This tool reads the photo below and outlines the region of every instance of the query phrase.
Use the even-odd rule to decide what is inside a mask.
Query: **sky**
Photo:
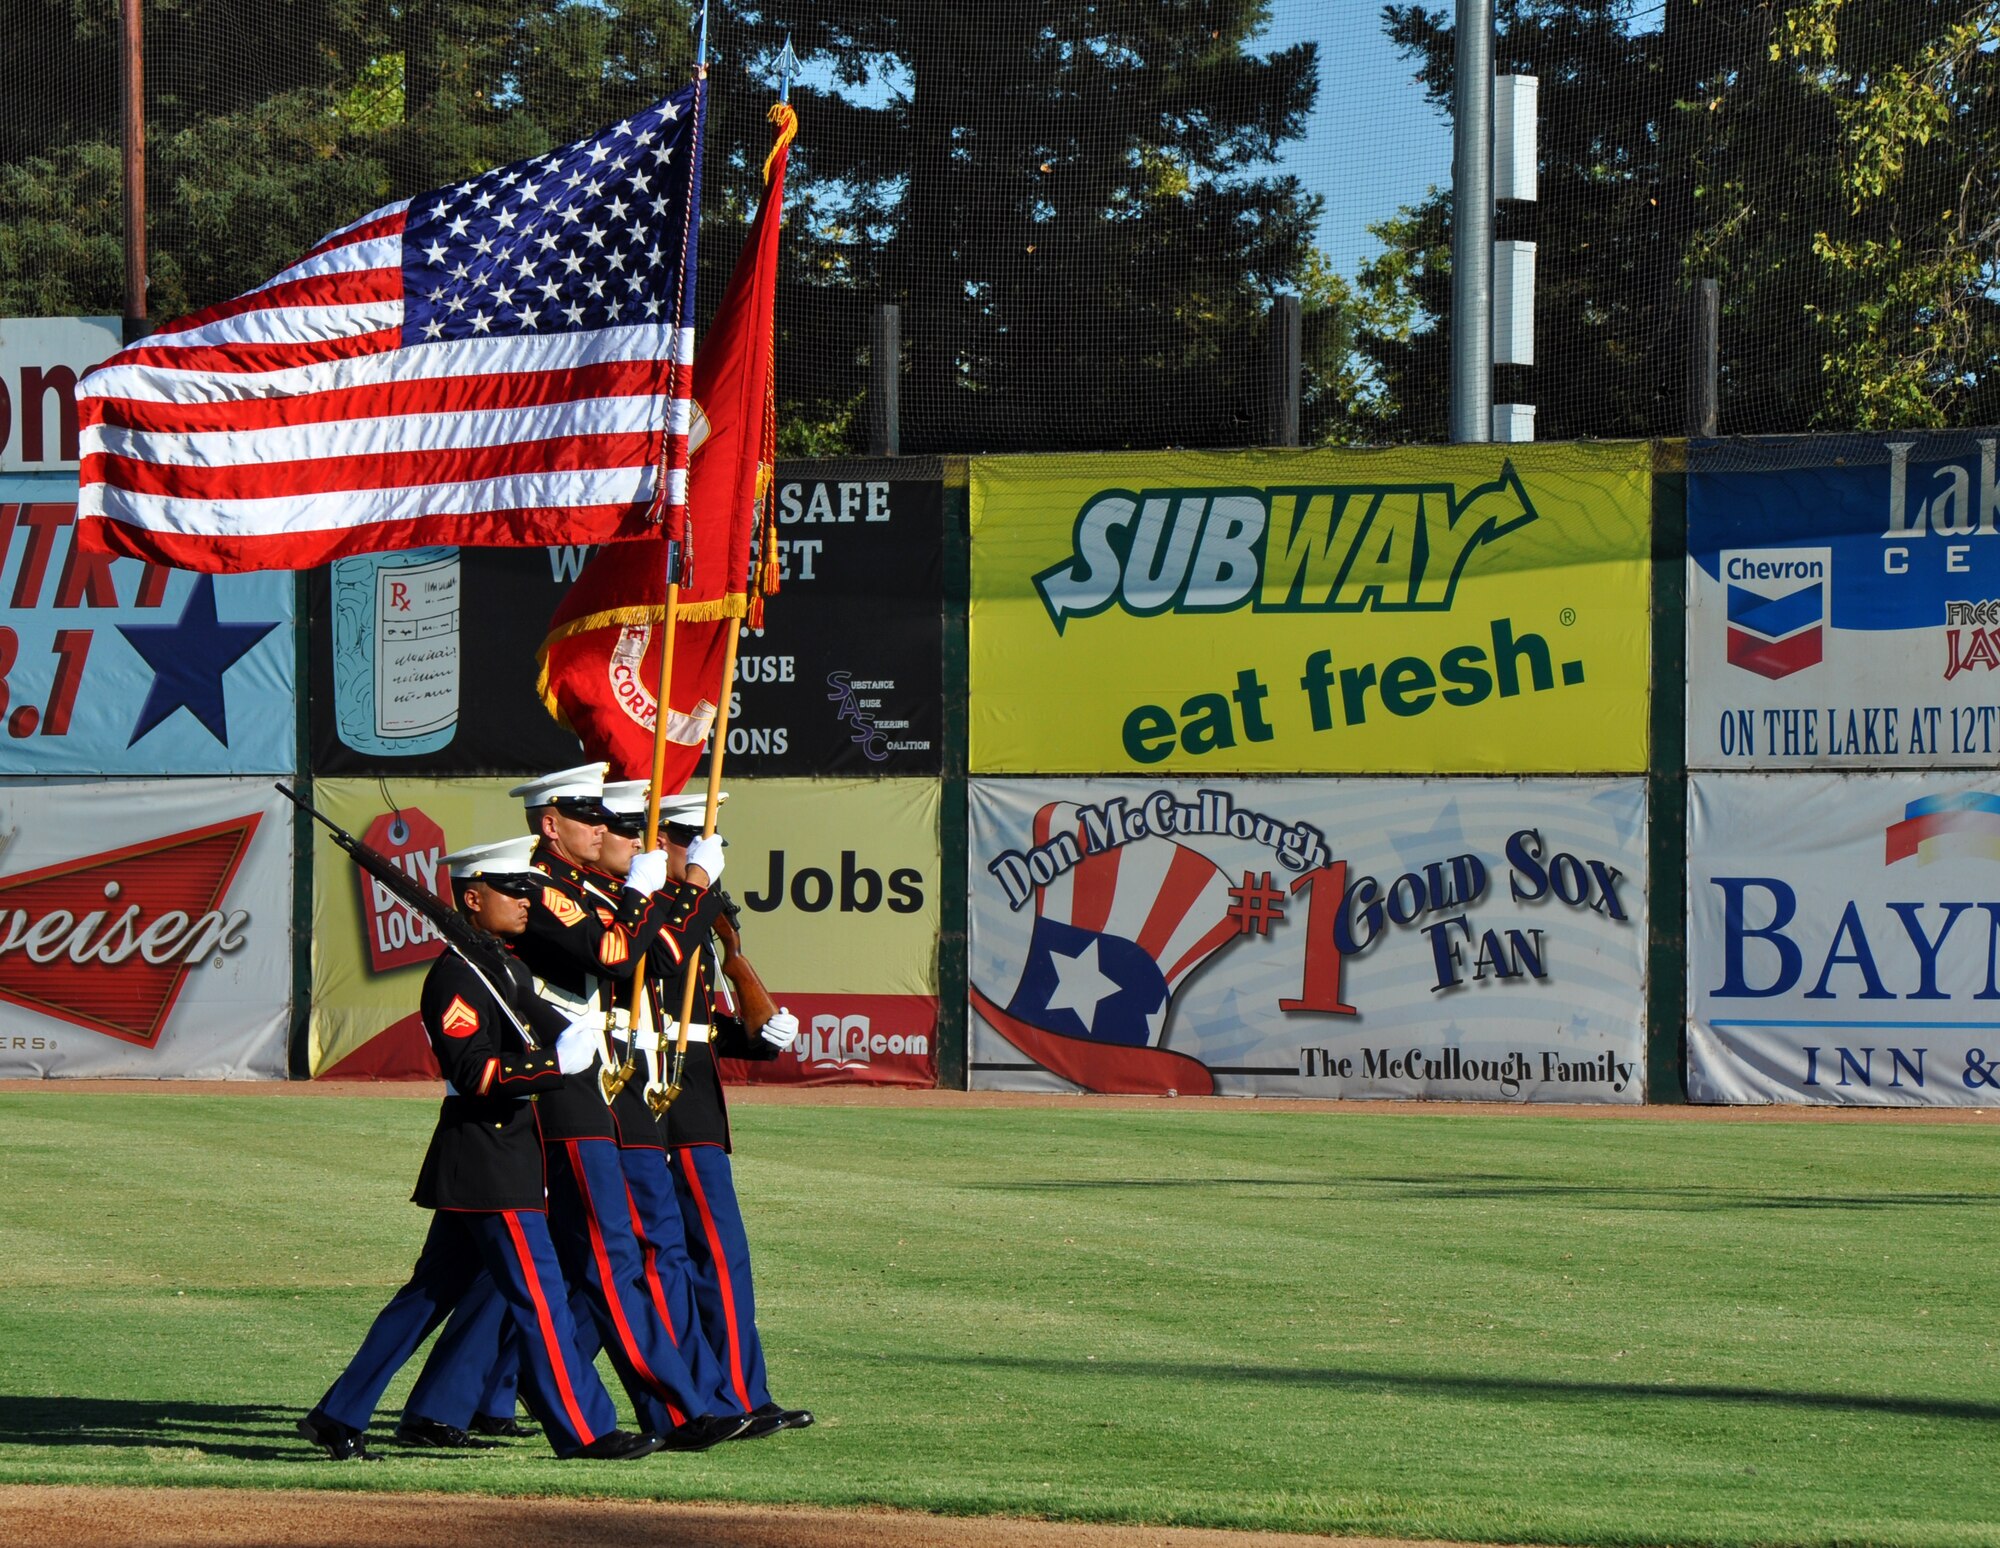
[[[1307,39],[1319,43],[1319,95],[1304,139],[1289,143],[1279,163],[1327,201],[1319,229],[1319,244],[1337,271],[1350,277],[1380,247],[1365,226],[1392,215],[1399,206],[1417,203],[1430,185],[1449,185],[1452,129],[1444,115],[1427,104],[1410,62],[1387,41],[1380,25],[1381,0],[1271,0],[1272,23],[1257,47],[1264,52]]]

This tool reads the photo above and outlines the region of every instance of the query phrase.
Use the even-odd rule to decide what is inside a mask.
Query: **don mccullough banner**
[[[1641,1102],[1646,837],[1643,786],[1637,779],[1185,780],[974,780],[972,787],[970,1062],[976,1088],[1210,1094]]]

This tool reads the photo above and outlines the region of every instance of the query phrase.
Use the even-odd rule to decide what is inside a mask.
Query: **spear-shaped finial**
[[[793,48],[791,36],[788,32],[781,51],[774,62],[780,76],[780,103],[788,103],[791,85],[801,63]]]
[[[709,7],[708,0],[703,0],[698,35],[696,69],[698,74],[705,74],[708,56],[708,37]]]

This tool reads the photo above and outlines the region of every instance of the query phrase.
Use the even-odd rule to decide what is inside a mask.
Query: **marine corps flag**
[[[695,366],[689,525],[682,562],[661,791],[678,792],[694,771],[727,685],[722,681],[728,632],[742,625],[761,626],[763,596],[778,589],[769,495],[775,451],[775,410],[772,372],[773,312],[786,150],[796,131],[796,115],[783,103],[770,111],[778,136],[766,166],[767,193]],[[663,538],[608,547],[592,558],[558,608],[541,649],[538,688],[551,714],[578,734],[588,757],[609,762],[615,779],[651,778],[670,557]]]

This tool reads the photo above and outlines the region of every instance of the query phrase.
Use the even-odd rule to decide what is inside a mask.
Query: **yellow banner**
[[[1646,768],[1650,627],[1650,467],[1644,443],[1581,446],[1479,446],[1350,451],[1140,454],[1091,458],[994,457],[971,460],[970,757],[974,772],[1411,773],[1637,771]]]
[[[940,871],[938,782],[926,779],[820,780],[730,781],[719,830],[728,841],[723,885],[741,904],[744,949],[774,994],[935,995]],[[424,974],[438,947],[422,920],[377,888],[319,828],[315,839],[310,1054],[313,1075],[410,1075],[422,1058],[413,1022]],[[371,778],[314,780],[313,799],[322,811],[430,886],[449,850],[525,831],[521,803],[505,794],[514,779],[395,779],[383,784]]]

